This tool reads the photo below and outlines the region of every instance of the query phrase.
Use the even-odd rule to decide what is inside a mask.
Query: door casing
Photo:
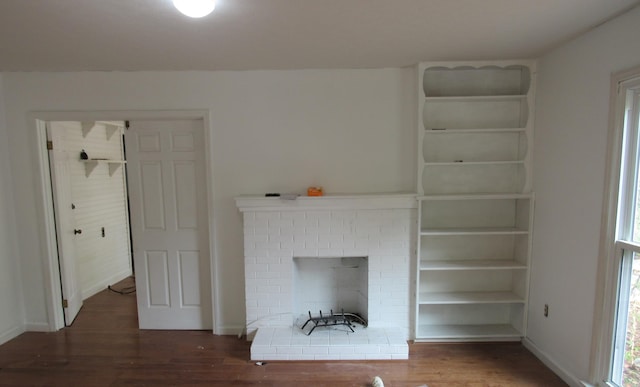
[[[212,162],[213,157],[210,111],[204,110],[161,110],[155,111],[133,110],[109,111],[31,112],[28,116],[30,128],[30,152],[33,156],[37,182],[34,193],[36,198],[36,214],[42,221],[37,224],[37,236],[41,250],[43,269],[45,300],[50,331],[55,331],[64,327],[60,273],[58,263],[55,223],[48,155],[46,147],[46,121],[91,121],[187,119],[203,119],[205,146],[205,164],[207,205],[209,233],[209,248],[211,260],[211,288],[213,333],[218,335],[217,312],[220,304],[217,299],[217,287],[219,282],[217,278],[218,268],[215,244],[215,222],[213,202],[213,183],[214,185]]]

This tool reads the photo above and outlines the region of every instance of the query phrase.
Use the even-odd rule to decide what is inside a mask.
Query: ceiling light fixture
[[[174,6],[182,13],[187,16],[194,18],[200,18],[206,16],[212,12],[215,8],[215,0],[173,0]]]

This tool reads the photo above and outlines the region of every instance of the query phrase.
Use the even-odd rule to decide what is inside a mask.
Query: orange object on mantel
[[[323,196],[323,191],[322,187],[309,187],[307,190],[307,195],[310,196]]]

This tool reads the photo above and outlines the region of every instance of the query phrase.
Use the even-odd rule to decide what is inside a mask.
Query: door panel
[[[58,247],[58,254],[61,273],[62,296],[66,301],[66,307],[63,308],[65,325],[70,326],[77,316],[83,303],[81,290],[77,270],[75,238],[75,219],[72,207],[71,178],[69,168],[69,154],[64,149],[65,134],[67,129],[64,122],[48,122],[47,127],[47,138],[54,143],[54,149],[49,151],[49,156],[56,226],[56,231]]]
[[[138,300],[139,325],[143,329],[212,329],[212,317],[211,284],[205,173],[203,127],[201,120],[183,121],[132,121],[125,135],[127,154],[131,209],[131,219]]]
[[[182,293],[182,302],[183,306],[197,306],[201,304],[200,290],[196,282],[191,281],[191,278],[199,276],[199,268],[200,256],[198,251],[181,251],[179,254],[181,279]]]
[[[196,177],[195,164],[192,162],[178,162],[174,164],[174,170],[176,193],[177,227],[180,229],[193,229],[197,228],[197,200],[196,193],[190,187],[197,186]]]
[[[167,252],[165,251],[147,251],[146,254],[145,260],[147,271],[147,276],[148,294],[145,301],[151,307],[170,307],[169,289],[170,287],[169,282]]]
[[[165,229],[164,200],[163,194],[162,171],[162,166],[160,162],[142,162],[139,167],[140,169],[139,178],[142,184],[141,200],[142,207],[144,214],[144,229]]]

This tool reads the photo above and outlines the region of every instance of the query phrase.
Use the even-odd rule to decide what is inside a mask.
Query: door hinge
[[[125,128],[128,129],[130,128],[130,121],[126,120],[125,123]]]
[[[62,302],[63,309],[64,308],[68,308],[68,301],[67,299],[63,299]]]
[[[53,142],[49,140],[47,142],[47,149],[49,150],[53,150]]]

